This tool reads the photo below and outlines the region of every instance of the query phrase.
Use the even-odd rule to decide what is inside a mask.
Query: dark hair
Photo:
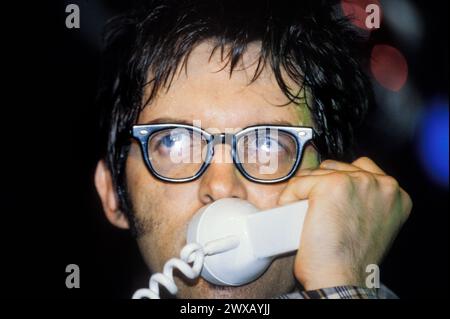
[[[205,40],[212,40],[230,66],[232,72],[245,51],[247,45],[253,41],[261,41],[261,52],[253,81],[257,78],[264,67],[270,67],[281,89],[291,101],[298,102],[302,97],[288,86],[281,73],[285,71],[288,77],[301,87],[306,87],[312,95],[313,101],[309,106],[317,129],[321,134],[321,155],[329,158],[342,159],[348,157],[354,138],[354,130],[364,117],[372,98],[371,87],[357,58],[359,54],[359,37],[347,19],[336,12],[338,2],[315,0],[306,0],[289,2],[264,0],[253,1],[195,0],[151,0],[125,14],[111,20],[107,26],[105,36],[105,48],[103,56],[103,73],[99,95],[99,102],[102,108],[104,150],[103,155],[112,174],[122,208],[127,212],[124,166],[130,143],[128,132],[146,103],[142,103],[144,87],[151,86],[149,103],[161,87],[169,87],[177,68],[184,63],[195,46]]]

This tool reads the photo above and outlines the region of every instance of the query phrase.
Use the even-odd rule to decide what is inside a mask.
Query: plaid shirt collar
[[[281,295],[274,299],[398,299],[398,296],[394,293],[388,288],[382,284],[379,289],[372,289],[353,286],[340,286],[315,290],[307,291],[302,291],[297,288],[293,292],[286,294]]]

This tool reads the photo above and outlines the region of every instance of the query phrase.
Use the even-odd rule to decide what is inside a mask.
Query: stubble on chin
[[[275,260],[269,268],[263,275],[253,282],[243,286],[234,287],[226,286],[220,286],[212,284],[200,277],[195,280],[190,280],[186,278],[178,271],[174,271],[174,277],[179,291],[176,297],[184,299],[263,299],[272,298],[284,293],[291,292],[295,286],[295,280],[293,274],[294,256],[286,256]],[[152,201],[142,201],[148,203],[152,203],[151,207],[143,207],[136,205],[136,209],[133,222],[137,231],[137,235],[136,239],[143,258],[149,268],[158,272],[162,271],[165,262],[173,257],[178,257],[181,250],[185,243],[185,238],[187,223],[180,219],[167,217],[163,218],[157,218],[150,212],[160,212],[165,210],[160,206],[158,202]]]
[[[285,293],[291,292],[295,286],[295,280],[292,272],[293,262],[293,256],[278,259],[274,261],[268,271],[256,280],[246,285],[234,287],[230,286],[221,286],[212,284],[200,277],[194,281],[190,281],[184,278],[182,274],[176,273],[174,277],[179,291],[177,297],[183,299],[264,299],[273,298]]]

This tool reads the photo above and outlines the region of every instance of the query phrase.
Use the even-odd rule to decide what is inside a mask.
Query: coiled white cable
[[[208,256],[228,251],[235,248],[239,245],[239,238],[235,236],[230,236],[208,242],[203,246],[197,243],[191,243],[184,246],[180,253],[180,258],[172,258],[164,265],[162,273],[156,273],[151,276],[149,282],[149,288],[138,289],[132,296],[133,299],[141,299],[145,298],[152,299],[160,299],[159,292],[159,285],[164,286],[172,295],[176,295],[178,289],[173,278],[173,269],[175,268],[181,271],[188,279],[195,279],[200,275],[203,265],[205,256]]]

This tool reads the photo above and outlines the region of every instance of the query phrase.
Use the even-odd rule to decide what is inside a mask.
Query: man
[[[280,296],[298,298],[376,298],[385,295],[385,290],[374,291],[366,287],[367,267],[380,262],[411,210],[411,200],[395,179],[389,176],[369,158],[350,159],[354,129],[362,120],[371,100],[370,85],[355,57],[355,35],[346,20],[339,18],[329,1],[300,1],[284,6],[271,1],[154,1],[111,22],[106,38],[104,77],[100,98],[105,131],[105,149],[95,174],[95,182],[107,219],[118,228],[131,228],[146,263],[152,272],[161,272],[165,262],[178,254],[186,242],[186,225],[201,207],[223,198],[238,198],[248,201],[262,210],[305,199],[309,204],[298,252],[275,260],[262,276],[247,285],[236,287],[215,286],[201,278],[192,283],[179,276],[175,278],[179,298],[270,298]],[[224,141],[215,142],[212,150],[208,149],[207,134],[238,134],[244,129],[257,126],[235,144]],[[299,131],[314,128],[314,137],[303,145],[287,132],[291,129]],[[136,125],[140,125],[144,139],[130,133]],[[262,155],[269,155],[270,162],[261,161]],[[274,129],[275,135],[261,133]],[[173,154],[182,156],[175,161]]]

